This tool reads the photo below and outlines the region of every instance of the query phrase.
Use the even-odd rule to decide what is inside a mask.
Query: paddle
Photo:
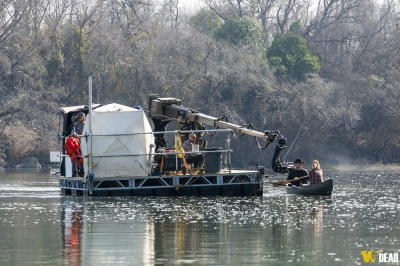
[[[308,177],[308,174],[307,176],[299,177],[298,180],[290,179],[292,180],[283,180],[276,182],[272,183],[274,187],[280,186],[284,186],[289,183],[297,181]]]

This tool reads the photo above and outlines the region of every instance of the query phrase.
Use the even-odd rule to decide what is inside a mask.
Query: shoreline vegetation
[[[0,122],[0,166],[17,165],[25,157],[37,157],[41,163],[47,161],[49,151],[60,150],[63,142],[55,137],[57,133],[63,134],[57,109],[67,106],[85,105],[88,101],[88,75],[93,78],[93,102],[101,104],[117,103],[129,106],[147,106],[148,94],[180,98],[184,106],[214,117],[226,118],[227,122],[252,128],[260,131],[279,130],[287,140],[291,158],[301,158],[308,162],[318,158],[323,168],[333,163],[331,169],[398,169],[390,163],[400,163],[400,104],[400,50],[398,16],[400,6],[394,1],[369,0],[359,1],[326,0],[322,5],[317,0],[301,1],[200,0],[203,8],[190,12],[173,0],[124,1],[94,0],[60,1],[39,0],[34,1],[14,0],[4,2],[0,14],[4,19],[0,21]],[[270,157],[260,150],[252,138],[244,136],[234,148],[241,154],[232,158],[232,165],[239,168],[251,168],[256,162],[268,166]],[[225,143],[221,133],[214,137],[219,146]],[[379,165],[370,162],[386,162],[389,164]],[[342,162],[350,162],[348,166],[340,166]]]
[[[374,163],[376,164],[358,165],[336,165],[328,166],[322,170],[331,171],[369,171],[373,172],[380,171],[400,171],[400,165],[396,164],[390,164]]]
[[[357,163],[359,164],[326,164],[321,168],[325,171],[369,171],[373,172],[382,171],[400,171],[400,164],[367,163],[363,164]],[[60,167],[53,164],[49,161],[37,159],[34,157],[27,157],[18,164],[14,165],[5,165],[4,167],[0,167],[0,169],[34,169],[32,168],[41,169],[39,168],[46,169],[50,169]],[[250,170],[254,170],[254,167],[244,167],[244,169]],[[276,174],[267,166],[267,172]],[[305,164],[302,168],[309,169]],[[232,169],[240,169],[235,167]],[[277,174],[283,176],[285,174]],[[40,163],[41,160],[45,163]]]

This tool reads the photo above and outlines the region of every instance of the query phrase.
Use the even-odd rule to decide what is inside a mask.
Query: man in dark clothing
[[[78,115],[74,114],[72,114],[71,119],[71,123],[69,127],[67,128],[66,132],[63,133],[63,136],[66,137],[72,135],[73,133],[74,124],[78,121]]]
[[[81,111],[78,115],[78,121],[74,124],[73,135],[76,136],[81,136],[83,133],[83,129],[85,124],[86,118],[84,113],[82,112]]]
[[[73,132],[73,136],[76,137],[80,138],[84,132],[83,131],[86,119],[85,113],[81,112],[78,115],[78,120],[74,125]],[[84,173],[83,165],[82,163],[79,167],[76,162],[76,160],[73,164],[73,173],[75,177],[77,174],[82,177],[83,177]],[[77,169],[77,173],[76,171]]]
[[[163,147],[165,148],[166,146],[165,133],[167,124],[172,121],[166,121],[156,118],[152,118],[152,119],[154,126],[154,134],[156,147],[155,151],[158,151],[159,148]],[[157,132],[162,132],[160,133],[155,133]]]
[[[308,177],[309,174],[307,170],[303,169],[302,168],[302,163],[301,159],[296,159],[295,164],[295,169],[291,170],[288,175],[287,180],[297,180],[299,181],[294,181],[289,184],[296,186],[300,186],[307,183]],[[307,178],[301,178],[303,177],[307,177]]]

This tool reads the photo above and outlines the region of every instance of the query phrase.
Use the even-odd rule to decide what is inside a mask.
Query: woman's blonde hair
[[[317,168],[320,168],[320,164],[319,164],[318,160],[314,160],[312,163],[312,168],[314,168],[314,163],[318,164],[317,165],[316,169]]]

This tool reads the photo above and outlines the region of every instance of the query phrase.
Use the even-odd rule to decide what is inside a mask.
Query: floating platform
[[[277,137],[281,142],[285,140],[278,131],[266,131],[262,132],[229,123],[218,118],[205,115],[180,105],[180,99],[170,98],[154,98],[152,95],[149,99],[149,107],[146,111],[140,108],[133,108],[115,103],[104,105],[63,107],[59,111],[62,133],[56,134],[63,144],[61,152],[53,154],[54,162],[60,164],[60,172],[59,185],[62,195],[79,196],[233,196],[242,197],[263,195],[263,181],[266,176],[264,167],[257,166],[256,170],[232,170],[231,157],[230,136],[237,132],[259,138],[266,142],[264,149]],[[227,133],[224,143],[217,142],[221,147],[208,148],[210,142],[202,137],[211,137],[218,133]],[[86,120],[82,132],[71,134],[77,116],[82,117],[84,113]],[[203,154],[199,164],[188,164],[185,158],[189,155]],[[164,134],[173,134],[173,141],[167,146]],[[165,125],[174,120],[175,130],[167,131]],[[189,139],[193,149],[183,149],[183,144]],[[214,126],[213,134],[204,134],[209,132],[204,125]],[[151,118],[155,130],[153,130],[149,120]],[[195,139],[188,138],[193,133]]]
[[[183,175],[169,175],[123,178],[105,178],[97,179],[94,177],[86,179],[82,178],[65,177],[59,179],[59,185],[62,195],[83,196],[261,196],[263,193],[263,175],[256,171],[245,171],[233,170],[230,172],[208,173],[203,174]]]

